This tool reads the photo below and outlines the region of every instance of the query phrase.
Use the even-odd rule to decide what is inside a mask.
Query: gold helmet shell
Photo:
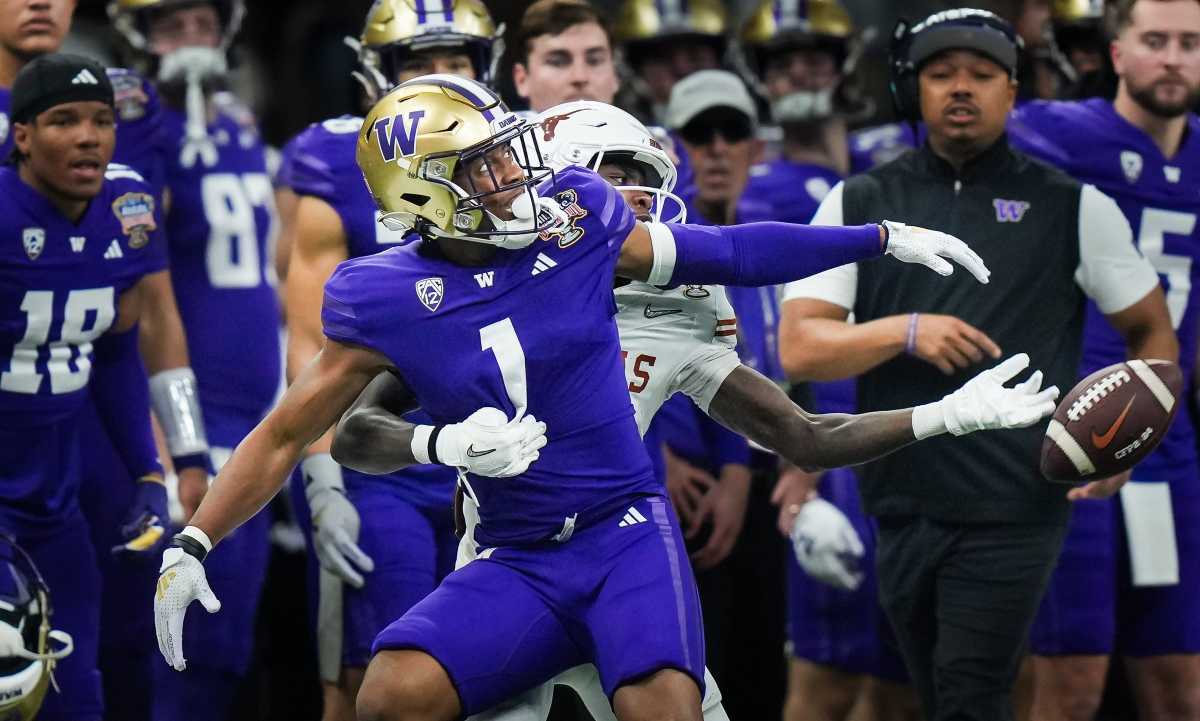
[[[766,46],[788,34],[823,37],[848,41],[854,33],[853,21],[848,13],[837,0],[809,0],[805,3],[788,3],[777,0],[765,0],[743,25],[739,40],[748,45]]]
[[[1053,22],[1058,23],[1067,23],[1093,21],[1099,21],[1103,19],[1104,11],[1104,0],[1053,0],[1051,11]]]
[[[115,28],[132,48],[140,52],[150,52],[146,22],[146,11],[164,9],[177,5],[194,3],[196,0],[110,0],[107,6],[107,13]],[[217,10],[222,22],[222,38],[220,49],[227,50],[240,28],[246,12],[244,0],[208,0]]]
[[[481,0],[375,0],[368,11],[361,36],[352,45],[358,50],[364,84],[371,102],[383,96],[394,85],[403,59],[412,53],[434,48],[460,48],[470,57],[476,80],[490,86],[503,51],[503,26],[497,26]]]
[[[719,0],[625,0],[620,7],[614,29],[614,37],[622,44],[656,40],[672,36],[695,35],[723,38],[729,29],[729,17],[724,4]]]
[[[381,220],[392,229],[415,230],[424,237],[454,237],[505,246],[505,237],[537,230],[531,222],[517,229],[489,213],[483,202],[487,196],[524,188],[532,203],[528,214],[538,205],[534,186],[551,176],[541,165],[534,127],[506,108],[497,95],[480,83],[449,75],[425,75],[399,85],[373,106],[366,116],[357,140],[356,157],[370,192],[382,213]],[[519,182],[505,184],[493,174],[493,187],[479,190],[470,179],[465,186],[455,179],[457,170],[483,157],[483,169],[492,172],[488,161],[496,152],[508,152],[525,170]]]

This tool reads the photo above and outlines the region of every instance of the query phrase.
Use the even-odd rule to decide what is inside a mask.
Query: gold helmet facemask
[[[346,38],[346,43],[357,53],[360,68],[352,74],[363,87],[369,103],[374,103],[396,85],[402,65],[416,53],[445,48],[460,50],[469,55],[477,82],[491,86],[504,49],[504,26],[494,23],[485,5],[479,0],[375,0],[368,12],[362,33],[359,38]]]
[[[873,27],[856,32],[850,16],[837,0],[810,0],[804,3],[764,0],[744,24],[731,52],[732,61],[748,85],[764,98],[769,98],[765,83],[767,64],[772,56],[800,49],[810,49],[829,52],[841,78],[833,86],[812,90],[801,90],[770,101],[772,118],[775,122],[786,123],[819,121],[837,114],[852,120],[866,117],[874,111],[874,103],[861,94],[853,81],[859,60],[874,34]]]
[[[425,238],[458,238],[506,248],[523,248],[567,217],[552,198],[539,196],[536,187],[547,180],[553,182],[553,171],[543,165],[534,126],[508,110],[493,92],[481,84],[451,75],[426,75],[397,86],[368,112],[357,141],[356,157],[369,189],[381,212],[380,222],[392,230],[413,230]],[[512,219],[501,218],[487,207],[488,200],[503,194],[515,194],[510,207]],[[508,182],[498,172],[497,164],[513,162],[522,170],[519,180]],[[490,180],[490,187],[478,185],[469,168]]]
[[[30,721],[36,717],[47,690],[53,682],[53,670],[57,661],[70,654],[73,649],[73,640],[69,634],[49,627],[51,612],[49,591],[31,558],[8,536],[0,534],[0,717],[17,721]]]

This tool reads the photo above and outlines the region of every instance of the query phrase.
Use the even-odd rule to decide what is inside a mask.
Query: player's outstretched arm
[[[805,469],[832,468],[863,463],[895,451],[914,441],[949,432],[957,436],[980,430],[1027,427],[1053,412],[1058,388],[1041,389],[1041,371],[1034,372],[1029,379],[1010,388],[1004,385],[1028,366],[1028,355],[1019,354],[983,372],[940,401],[909,409],[858,414],[811,414],[794,404],[775,384],[746,366],[739,367],[727,377],[709,405],[709,413],[722,423]]]
[[[888,254],[903,262],[922,264],[945,276],[954,271],[950,259],[961,265],[982,283],[988,282],[989,272],[981,259],[961,239],[939,232],[887,221],[880,225],[873,224],[849,227],[829,227],[769,222],[729,226],[706,226],[637,222],[623,244],[617,265],[617,275],[664,286],[686,283],[756,286],[780,284],[814,275],[840,266]]]
[[[462,422],[443,425],[418,425],[405,420],[401,415],[417,407],[416,398],[403,382],[392,373],[382,373],[372,381],[338,423],[332,449],[334,459],[344,466],[369,474],[391,473],[413,464],[439,464],[451,466],[479,475],[493,477],[511,477],[524,472],[540,455],[539,450],[546,445],[546,426],[528,414],[510,422],[503,410],[487,407],[479,409]]]

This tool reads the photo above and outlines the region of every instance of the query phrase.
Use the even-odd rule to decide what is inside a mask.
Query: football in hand
[[[1043,441],[1040,465],[1042,473],[1049,480],[1067,482],[1101,479],[1128,470],[1151,452],[1164,437],[1180,406],[1183,380],[1178,364],[1163,360],[1129,360],[1097,371],[1078,383],[1058,404]]]

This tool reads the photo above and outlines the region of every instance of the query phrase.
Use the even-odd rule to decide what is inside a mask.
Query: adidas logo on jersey
[[[556,266],[558,263],[544,253],[540,253],[536,256],[534,267],[532,271],[532,275],[535,276]]]
[[[103,257],[106,259],[118,259],[123,258],[123,252],[117,239],[113,239],[105,252]]]
[[[637,509],[631,506],[624,515],[622,521],[617,525],[622,528],[635,525],[646,522],[647,520]]]
[[[89,69],[84,68],[72,79],[71,84],[75,85],[79,85],[83,84],[88,85],[98,85],[99,82],[95,75],[91,73]]]

